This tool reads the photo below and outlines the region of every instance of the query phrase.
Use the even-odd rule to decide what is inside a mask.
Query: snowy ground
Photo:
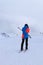
[[[18,53],[20,49],[21,40],[20,42],[21,39],[17,37],[15,39],[15,36],[11,35],[13,36],[6,38],[7,37],[2,37],[0,34],[0,65],[42,65],[43,63],[43,36],[32,36],[31,40],[30,38],[29,41],[29,50],[26,52],[22,51],[24,52]],[[24,46],[25,48],[25,45]]]

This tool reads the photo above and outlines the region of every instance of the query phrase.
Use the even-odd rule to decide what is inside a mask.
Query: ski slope
[[[13,1],[9,0],[5,1],[6,0],[1,0],[0,3],[0,65],[43,65],[43,34],[40,33],[43,33],[43,7],[42,9],[43,5],[42,1],[43,2],[42,0],[41,1],[39,0],[34,1],[34,0],[29,1],[27,0],[23,1],[25,0],[19,1],[21,0],[11,0]],[[31,31],[30,34],[32,37],[33,38],[29,39],[28,44],[28,51],[24,52],[24,51],[20,53],[19,52],[21,44],[21,40],[22,42],[21,37],[22,32],[20,30],[19,31],[17,27],[20,26],[18,27],[22,28],[26,22],[30,27]],[[25,48],[25,42],[24,44],[24,50]]]
[[[42,65],[43,63],[43,36],[39,35],[40,36],[32,36],[32,38],[28,40],[30,41],[27,43],[29,43],[29,47],[28,51],[24,52],[24,51],[20,53],[19,53],[21,42],[21,38],[17,36],[17,37],[13,34],[9,34],[12,36],[7,38],[7,37],[0,36],[0,65],[40,65],[41,64]],[[25,45],[24,46],[25,48]]]

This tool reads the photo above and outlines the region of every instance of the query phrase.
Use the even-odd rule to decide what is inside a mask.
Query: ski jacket
[[[29,27],[25,26],[22,28],[22,38],[26,39],[27,38],[29,37],[29,34],[28,34],[30,31]]]

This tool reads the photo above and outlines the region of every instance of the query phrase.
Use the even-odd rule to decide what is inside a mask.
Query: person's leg
[[[21,52],[23,49],[24,39],[22,39],[21,48]]]
[[[28,38],[26,38],[26,51],[28,48]]]

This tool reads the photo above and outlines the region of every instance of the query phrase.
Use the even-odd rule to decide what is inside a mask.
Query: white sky
[[[35,18],[43,20],[43,0],[1,0],[0,3],[0,11],[3,12],[9,13],[12,14],[10,13],[17,15],[21,15],[28,16],[37,17]]]

